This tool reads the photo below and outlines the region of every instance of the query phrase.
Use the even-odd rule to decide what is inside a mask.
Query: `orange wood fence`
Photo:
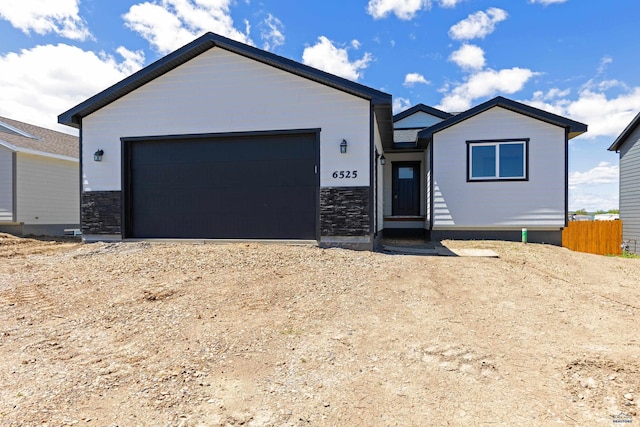
[[[567,227],[563,229],[562,238],[562,246],[575,251],[603,255],[618,255],[622,254],[621,243],[622,245],[622,221],[618,220],[610,221],[570,221]]]

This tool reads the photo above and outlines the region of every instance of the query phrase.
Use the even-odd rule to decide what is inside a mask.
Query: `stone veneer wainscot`
[[[122,235],[122,225],[121,221],[122,215],[122,202],[121,191],[92,191],[90,192],[83,192],[81,196],[81,211],[82,231],[83,235],[99,234]]]
[[[370,203],[370,187],[329,187],[320,189],[320,236],[369,236],[371,232]]]

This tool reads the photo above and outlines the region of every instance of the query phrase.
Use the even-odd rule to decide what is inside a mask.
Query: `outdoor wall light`
[[[101,161],[103,156],[104,152],[101,148],[94,153],[94,161],[99,162]]]
[[[380,157],[380,164],[384,166],[386,163],[386,159],[383,153]]]
[[[340,153],[343,154],[347,152],[347,146],[348,144],[346,140],[344,138],[340,144]]]

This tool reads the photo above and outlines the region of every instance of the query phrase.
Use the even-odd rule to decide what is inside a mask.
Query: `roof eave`
[[[418,112],[423,112],[442,119],[446,119],[452,116],[452,114],[428,106],[424,104],[420,103],[415,105],[412,107],[393,116],[393,122],[399,121],[414,114]]]
[[[417,139],[419,143],[426,144],[432,140],[434,134],[454,125],[495,107],[500,107],[521,114],[567,129],[570,139],[587,132],[588,125],[569,119],[523,104],[499,96],[457,115],[455,115],[418,133]]]
[[[629,136],[631,135],[640,124],[640,111],[621,133],[607,150],[611,151],[615,151],[617,152],[626,141]]]

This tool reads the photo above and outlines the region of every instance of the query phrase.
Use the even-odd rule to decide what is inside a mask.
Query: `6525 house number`
[[[357,178],[358,174],[358,170],[348,170],[344,171],[334,171],[331,176],[335,179],[350,179]]]

